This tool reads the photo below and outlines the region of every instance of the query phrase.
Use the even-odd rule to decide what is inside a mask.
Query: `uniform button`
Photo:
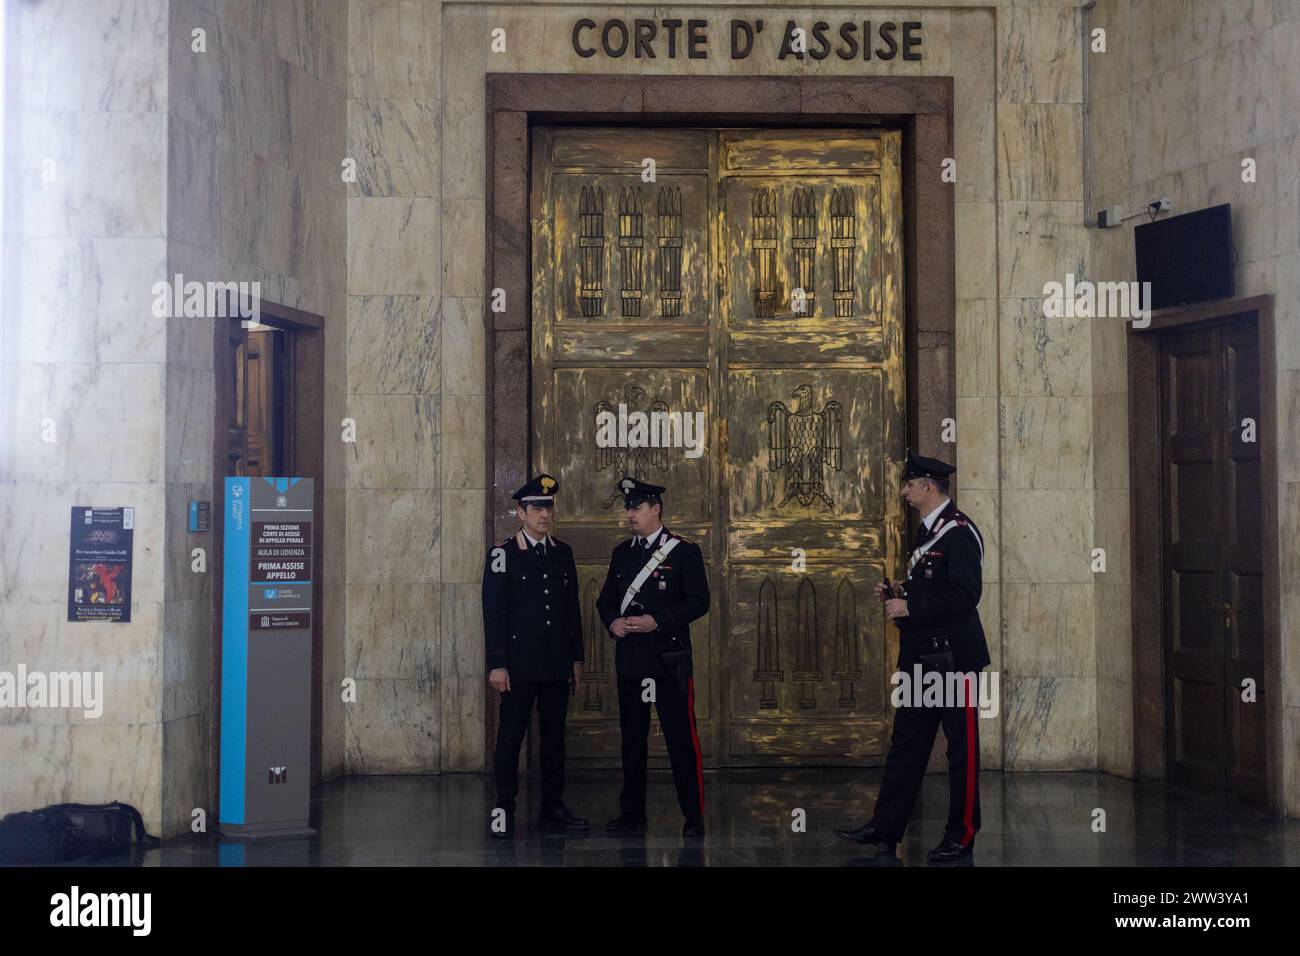
[[[546,605],[545,608],[549,610],[549,605]]]
[[[552,623],[548,620],[547,619],[546,623],[548,626]]]
[[[544,589],[544,594],[548,594],[549,592],[549,590],[548,589]]]
[[[542,577],[545,579],[548,575],[545,573],[543,573]]]

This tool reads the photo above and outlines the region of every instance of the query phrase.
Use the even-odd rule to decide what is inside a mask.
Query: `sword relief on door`
[[[900,562],[902,515],[895,489],[904,442],[900,140],[896,132],[873,130],[794,131],[538,127],[533,130],[531,390],[532,468],[556,474],[566,490],[558,508],[557,534],[574,547],[583,594],[587,686],[571,719],[571,756],[580,763],[615,766],[620,758],[612,646],[593,609],[613,545],[625,535],[615,481],[624,473],[667,486],[665,524],[703,548],[712,594],[711,612],[693,626],[698,734],[709,765],[832,764],[884,757],[887,719],[885,662],[895,651],[870,585]],[[703,413],[701,443],[690,455],[680,443],[630,440],[645,421],[681,419]],[[655,178],[641,178],[646,157],[655,159]]]

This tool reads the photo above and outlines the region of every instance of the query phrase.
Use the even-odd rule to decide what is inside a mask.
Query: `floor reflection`
[[[214,835],[170,840],[160,849],[134,853],[100,865],[189,866],[755,866],[926,866],[925,855],[941,838],[948,791],[945,776],[931,773],[925,780],[915,819],[894,857],[879,857],[835,838],[833,829],[866,822],[879,785],[880,771],[876,770],[736,770],[706,774],[707,837],[702,841],[682,839],[674,790],[667,772],[651,773],[648,833],[639,837],[606,835],[603,823],[617,812],[618,774],[607,772],[570,772],[565,802],[577,813],[592,820],[592,830],[580,836],[540,833],[534,815],[538,800],[535,778],[521,797],[517,836],[507,842],[490,838],[486,828],[491,782],[481,775],[358,777],[335,780],[316,789],[311,810],[315,837],[246,844],[224,842]],[[1300,822],[1273,817],[1259,809],[1178,789],[1090,773],[985,773],[981,775],[983,829],[976,840],[975,866],[1150,866],[1295,865],[1300,863]],[[1105,810],[1105,832],[1093,832],[1097,809]],[[796,833],[791,824],[803,817],[807,829]]]

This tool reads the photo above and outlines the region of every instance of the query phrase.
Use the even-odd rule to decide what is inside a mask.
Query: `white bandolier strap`
[[[908,575],[922,557],[935,545],[940,538],[954,528],[961,526],[969,527],[979,547],[981,564],[983,559],[983,547],[981,538],[972,525],[954,519],[946,523],[942,523],[936,528],[934,536],[913,551],[908,564]]]
[[[656,550],[646,564],[634,579],[625,594],[620,607],[620,614],[624,613],[645,582],[677,544],[679,539],[669,536]]]

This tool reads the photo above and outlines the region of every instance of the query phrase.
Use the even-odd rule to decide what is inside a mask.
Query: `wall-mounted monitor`
[[[1151,300],[1148,306],[1153,310],[1233,297],[1234,291],[1230,203],[1140,225],[1135,228],[1136,273],[1138,282],[1151,282]]]

